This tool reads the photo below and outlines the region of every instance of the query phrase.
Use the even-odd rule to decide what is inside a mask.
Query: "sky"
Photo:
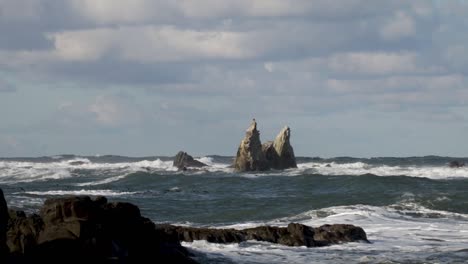
[[[468,0],[394,0],[390,1],[362,0],[331,1],[326,0],[5,0],[0,0],[0,157],[56,155],[61,154],[98,155],[108,154],[134,156],[174,155],[181,149],[195,156],[214,154],[233,156],[253,117],[257,119],[262,141],[272,140],[285,124],[291,128],[291,142],[297,156],[327,157],[348,156],[361,157],[434,155],[468,157]]]

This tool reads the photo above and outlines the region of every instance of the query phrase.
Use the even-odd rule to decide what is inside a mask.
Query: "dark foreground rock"
[[[367,241],[366,234],[362,228],[351,225],[326,225],[314,228],[293,222],[286,227],[263,226],[241,230],[224,229],[197,228],[166,225],[156,225],[148,219],[141,216],[139,208],[133,204],[120,202],[108,202],[105,197],[91,198],[86,196],[51,199],[46,200],[39,213],[27,216],[23,211],[8,210],[3,194],[0,188],[0,263],[116,263],[195,263],[187,249],[180,245],[180,241],[206,240],[215,243],[237,243],[249,240],[263,241],[290,246],[320,247],[338,243],[358,241]]]
[[[94,263],[197,263],[191,259],[187,250],[181,246],[178,237],[166,233],[159,229],[148,219],[141,216],[137,206],[127,203],[108,203],[105,197],[101,197],[93,200],[89,197],[69,197],[71,198],[47,199],[39,215],[26,216],[23,212],[10,210],[7,235],[8,252],[3,254],[3,263],[40,263],[44,262],[83,263],[87,261]]]
[[[193,167],[198,168],[207,166],[207,165],[201,162],[196,160],[191,156],[185,152],[181,151],[179,152],[178,152],[174,159],[173,164],[173,166],[178,168],[180,170],[185,170],[188,168]]]
[[[9,250],[6,244],[6,235],[8,224],[9,218],[7,205],[2,189],[0,189],[0,263],[4,263]]]
[[[241,230],[231,229],[220,229],[200,228],[186,227],[167,225],[159,225],[155,227],[172,236],[177,236],[179,240],[189,242],[196,240],[204,240],[214,243],[238,243],[249,240],[254,240],[280,244],[288,246],[295,246],[318,247],[347,242],[361,241],[368,242],[366,234],[362,228],[351,225],[344,225],[340,224],[332,225],[326,225],[316,228],[311,227],[296,223],[292,223],[285,227],[263,226]]]

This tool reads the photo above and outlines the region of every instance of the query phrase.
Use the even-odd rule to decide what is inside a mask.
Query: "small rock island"
[[[206,167],[207,165],[201,162],[196,160],[190,155],[186,152],[182,151],[179,151],[175,157],[174,156],[173,166],[178,168],[180,170],[186,170],[189,168],[197,168]]]
[[[249,127],[246,131],[246,134],[240,143],[234,163],[235,170],[239,172],[252,171],[265,171],[271,169],[281,170],[291,168],[297,168],[297,165],[293,148],[290,143],[290,128],[287,126],[283,128],[277,136],[274,141],[269,141],[263,144],[260,142],[260,133],[257,129],[257,123],[254,119]]]

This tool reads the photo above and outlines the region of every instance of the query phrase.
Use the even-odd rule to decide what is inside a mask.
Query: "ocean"
[[[349,243],[320,248],[290,247],[262,242],[250,241],[239,244],[212,244],[205,241],[184,242],[200,263],[453,263],[468,263],[468,167],[450,168],[447,164],[454,159],[468,164],[468,158],[457,158],[433,156],[398,158],[373,158],[367,159],[344,157],[326,159],[302,157],[297,158],[298,168],[280,171],[237,173],[230,167],[234,157],[214,156],[201,157],[196,159],[210,165],[206,168],[183,171],[179,171],[172,165],[172,157],[152,157],[90,156],[61,155],[57,156],[30,158],[0,158],[0,184],[10,207],[34,214],[47,198],[73,195],[106,196],[109,200],[130,202],[139,206],[142,215],[157,223],[168,223],[186,226],[244,228],[262,225],[286,226],[290,221],[316,227],[325,224],[351,224],[363,227],[371,243]]]

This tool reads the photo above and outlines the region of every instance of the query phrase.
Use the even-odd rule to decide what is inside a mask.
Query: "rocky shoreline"
[[[358,241],[367,242],[367,236],[362,228],[351,225],[326,225],[315,228],[291,222],[287,227],[261,226],[242,230],[230,229],[200,228],[177,226],[166,224],[156,224],[141,215],[138,207],[132,204],[123,202],[108,202],[105,197],[91,198],[87,196],[57,198],[47,199],[38,214],[26,215],[25,212],[8,209],[3,193],[0,188],[0,263],[29,263],[41,261],[51,262],[82,263],[88,261],[103,263],[197,263],[190,252],[179,241],[205,240],[214,243],[238,243],[249,240],[255,240],[291,246],[319,247],[339,243]]]

